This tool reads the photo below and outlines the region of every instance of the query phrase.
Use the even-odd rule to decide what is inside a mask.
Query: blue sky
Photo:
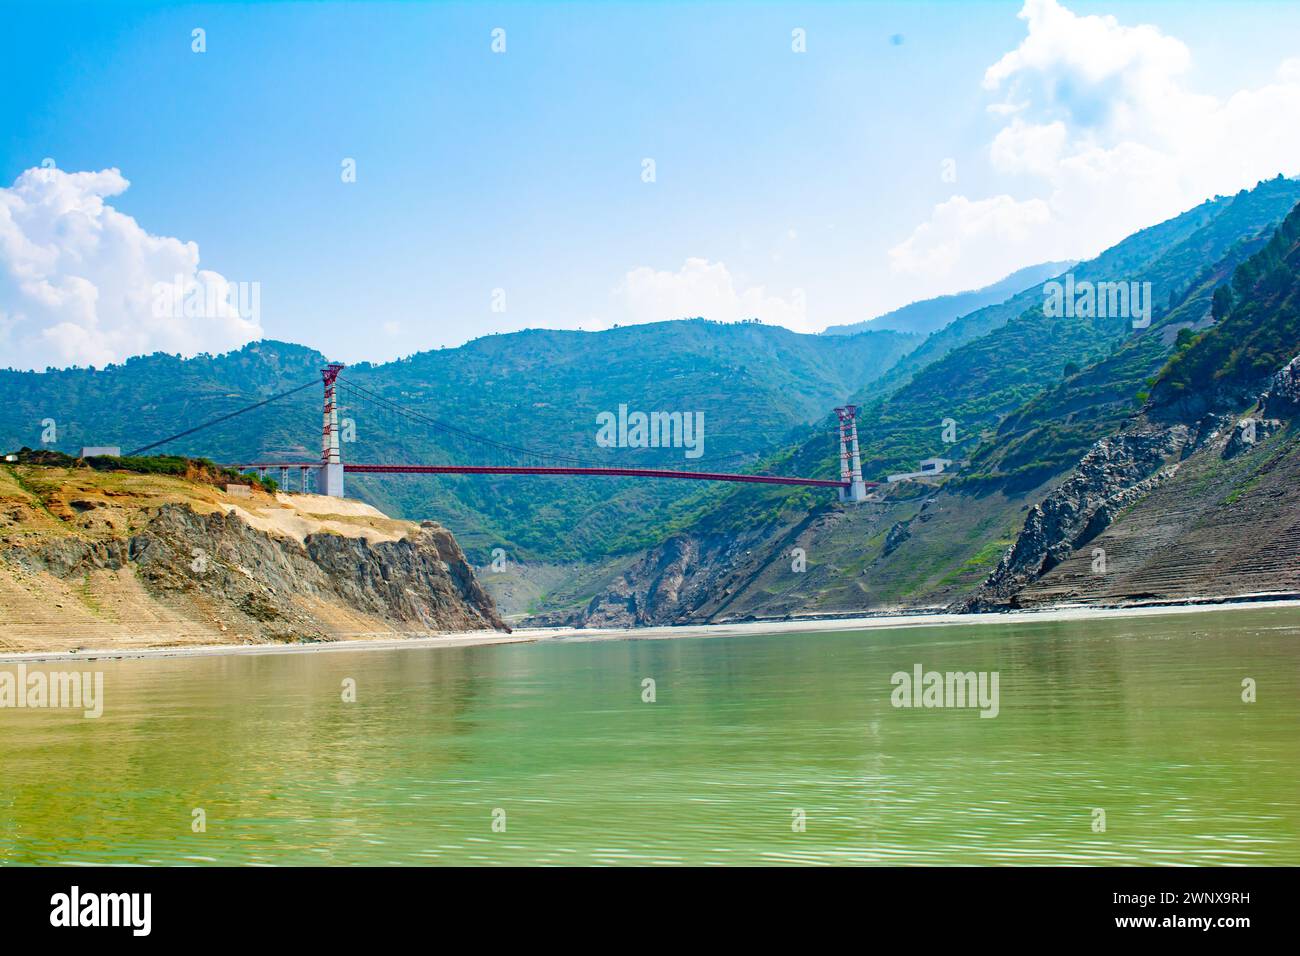
[[[344,360],[384,359],[521,327],[589,328],[701,313],[728,321],[751,315],[807,331],[866,318],[916,298],[968,288],[1042,259],[1085,255],[1199,200],[1292,168],[1300,109],[1300,4],[1072,3],[1033,0],[1021,18],[1022,3],[622,4],[291,4],[5,3],[0,66],[0,186],[51,159],[60,174],[117,169],[130,188],[102,179],[13,186],[9,238],[0,222],[0,364],[20,367],[113,360],[141,350],[218,350],[257,335],[303,342]],[[261,286],[256,320],[154,329],[137,290],[118,287],[170,275],[147,236],[197,243],[197,269]],[[59,208],[103,201],[139,227],[140,237],[119,222],[122,248],[96,237],[94,258],[66,244]],[[506,29],[506,53],[492,53],[492,29]],[[192,52],[192,29],[206,31],[206,53]],[[792,29],[806,30],[806,53],[792,50]],[[356,183],[342,182],[341,163],[356,160]],[[655,182],[643,182],[643,159],[655,160]]]

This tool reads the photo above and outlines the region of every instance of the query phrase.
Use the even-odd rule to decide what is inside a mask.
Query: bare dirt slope
[[[483,591],[450,532],[432,522],[396,521],[361,503],[303,495],[230,495],[217,485],[168,476],[20,465],[0,469],[0,652],[252,642],[296,642],[505,628],[489,596]]]

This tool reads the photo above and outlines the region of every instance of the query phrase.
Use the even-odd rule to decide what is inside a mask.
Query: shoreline
[[[574,643],[613,640],[661,640],[679,638],[720,638],[751,635],[939,627],[1004,623],[1059,622],[1165,616],[1245,609],[1300,608],[1300,598],[1244,595],[1236,598],[1198,599],[1183,603],[1116,607],[1065,605],[1048,609],[965,614],[919,613],[850,617],[829,617],[637,628],[578,629],[569,627],[518,629],[512,632],[480,631],[411,637],[347,638],[335,641],[294,644],[245,644],[189,645],[149,648],[86,648],[75,651],[40,651],[0,653],[0,664],[250,655],[454,648],[558,641]]]

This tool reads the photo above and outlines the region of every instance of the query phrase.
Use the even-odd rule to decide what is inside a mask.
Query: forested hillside
[[[829,339],[751,323],[726,325],[693,319],[591,333],[535,330],[476,339],[459,348],[424,352],[393,363],[350,365],[342,379],[416,413],[412,418],[344,386],[339,414],[356,426],[343,452],[352,461],[478,464],[547,464],[564,455],[612,466],[636,465],[704,470],[743,470],[791,440],[792,430],[820,418],[868,380],[879,376],[920,338],[886,331]],[[327,357],[299,345],[264,341],[229,354],[188,359],[158,354],[99,370],[0,371],[0,448],[47,447],[75,453],[82,445],[120,445],[125,452],[300,384],[315,382]],[[665,509],[698,489],[681,483],[562,479],[369,477],[350,479],[352,492],[398,516],[438,518],[451,526],[477,561],[498,545],[519,556],[576,559],[620,553],[650,542]],[[157,450],[216,460],[315,460],[319,455],[321,389],[318,384],[257,410],[168,444]],[[683,448],[601,448],[595,443],[597,413],[616,412],[621,403],[633,410],[703,413],[705,426],[701,456],[687,459]],[[527,460],[465,437],[465,432],[538,452]],[[41,442],[52,420],[56,440]]]
[[[982,608],[1068,602],[1086,603],[1161,602],[1263,594],[1291,596],[1300,590],[1300,502],[1295,493],[1300,475],[1300,209],[1296,208],[1262,247],[1241,263],[1211,293],[1213,325],[1199,334],[1181,330],[1176,350],[1159,375],[1140,412],[1093,446],[1064,481],[1028,513],[1022,530],[989,579],[963,606]]]
[[[1266,366],[1286,354],[1288,345],[1266,347],[1233,329],[1197,335],[1228,311],[1221,288],[1231,275],[1260,275],[1251,302],[1282,280],[1265,275],[1267,262],[1285,262],[1282,241],[1269,236],[1300,199],[1300,183],[1276,178],[1235,196],[1206,203],[1167,223],[1145,230],[1073,270],[1078,281],[1150,282],[1154,299],[1150,325],[1135,327],[1131,317],[1048,316],[1042,291],[1018,304],[1020,314],[998,318],[996,309],[954,322],[994,326],[915,372],[907,383],[881,398],[864,401],[860,431],[867,478],[910,469],[923,457],[938,455],[956,460],[958,471],[941,483],[892,485],[879,503],[844,509],[808,491],[783,489],[715,489],[695,513],[675,526],[685,541],[671,544],[614,583],[596,605],[603,619],[637,589],[638,576],[663,565],[682,577],[674,591],[688,598],[645,619],[658,621],[878,608],[947,606],[980,585],[1021,531],[1026,511],[1050,494],[1092,445],[1138,411],[1170,357],[1196,343],[1175,368],[1210,350],[1249,364],[1256,351]],[[782,466],[800,472],[832,474],[826,421],[804,443],[782,455]],[[796,546],[807,555],[808,571],[791,575],[788,554]],[[944,442],[944,419],[954,425],[956,442]],[[1238,303],[1232,312],[1248,316],[1256,306]],[[1241,354],[1228,340],[1245,344]],[[1271,322],[1284,322],[1285,308]]]

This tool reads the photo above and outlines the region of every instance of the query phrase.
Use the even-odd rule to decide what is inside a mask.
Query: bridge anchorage
[[[294,469],[300,473],[300,490],[307,491],[309,474],[314,477],[317,492],[331,497],[345,497],[344,477],[346,473],[361,474],[562,475],[577,476],[632,477],[719,481],[836,488],[841,501],[858,503],[867,500],[868,490],[878,483],[863,481],[856,425],[857,405],[837,406],[840,465],[840,480],[747,474],[692,472],[661,469],[621,468],[575,465],[541,467],[346,463],[342,460],[337,409],[338,378],[345,365],[332,363],[321,370],[324,393],[321,458],[319,462],[262,462],[240,463],[230,466],[241,471],[256,471],[263,476],[274,469],[280,472],[282,485],[288,490],[289,477]],[[358,386],[345,383],[351,389],[399,412],[401,407]],[[459,432],[463,436],[508,449],[503,443]],[[575,462],[579,460],[556,454],[530,452],[555,459]]]

